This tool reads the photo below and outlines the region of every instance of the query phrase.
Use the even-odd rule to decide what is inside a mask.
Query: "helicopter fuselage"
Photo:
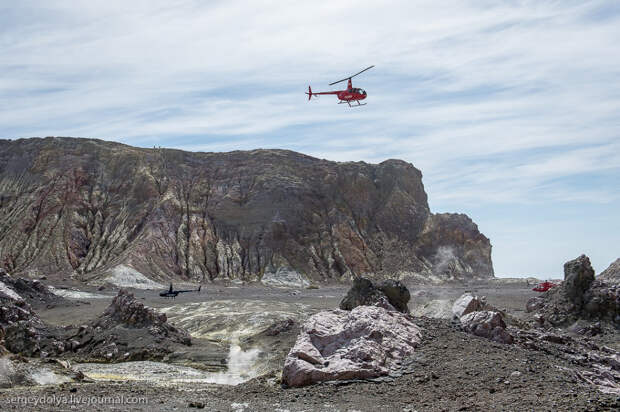
[[[342,101],[356,101],[365,99],[367,96],[366,92],[362,89],[354,88],[356,89],[352,89],[340,91],[337,94],[338,99]]]

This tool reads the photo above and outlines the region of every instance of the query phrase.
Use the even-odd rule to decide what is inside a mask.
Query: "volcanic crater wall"
[[[257,281],[265,272],[296,271],[316,282],[345,280],[361,274],[382,277],[412,277],[437,280],[493,277],[490,242],[465,214],[431,214],[419,169],[401,160],[388,160],[376,165],[362,162],[332,162],[285,150],[260,150],[219,153],[197,153],[166,149],[144,149],[101,140],[51,137],[0,141],[0,264],[10,272],[89,279],[100,277],[119,265],[127,265],[152,278],[162,280],[171,278],[201,281],[225,278]]]

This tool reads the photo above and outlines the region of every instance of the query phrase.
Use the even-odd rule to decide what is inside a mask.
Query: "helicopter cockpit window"
[[[365,90],[361,89],[358,89],[358,93],[363,94],[361,95],[366,95],[366,94]]]

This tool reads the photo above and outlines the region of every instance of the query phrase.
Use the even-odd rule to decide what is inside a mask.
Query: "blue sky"
[[[598,273],[620,256],[620,3],[616,1],[317,1],[311,2],[281,1],[47,1],[0,1],[0,139],[51,135],[101,138],[144,147],[160,146],[205,151],[283,147],[330,160],[379,162],[389,158],[405,159],[421,169],[433,212],[466,212],[493,243],[493,258],[497,276],[561,277],[564,261],[588,253]],[[337,104],[332,95],[308,102],[304,93],[310,83],[315,91],[335,90],[327,84],[374,64],[375,68],[354,79],[354,85],[368,90],[368,105],[354,110]]]

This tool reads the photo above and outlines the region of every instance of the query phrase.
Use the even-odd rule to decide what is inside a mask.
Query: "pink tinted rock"
[[[461,324],[466,331],[475,335],[487,338],[496,342],[508,344],[513,342],[513,337],[505,330],[506,326],[500,314],[501,313],[490,311],[479,311],[470,313],[460,318]]]
[[[468,293],[466,293],[457,299],[453,304],[452,311],[455,317],[459,318],[472,312],[482,310],[483,305],[479,298]]]
[[[304,324],[296,342],[286,358],[283,373],[283,382],[290,386],[303,386],[323,381],[373,378],[387,375],[399,368],[403,360],[412,354],[421,337],[420,329],[415,325],[409,315],[375,306],[357,306],[351,312],[337,309],[318,313],[309,318]]]

